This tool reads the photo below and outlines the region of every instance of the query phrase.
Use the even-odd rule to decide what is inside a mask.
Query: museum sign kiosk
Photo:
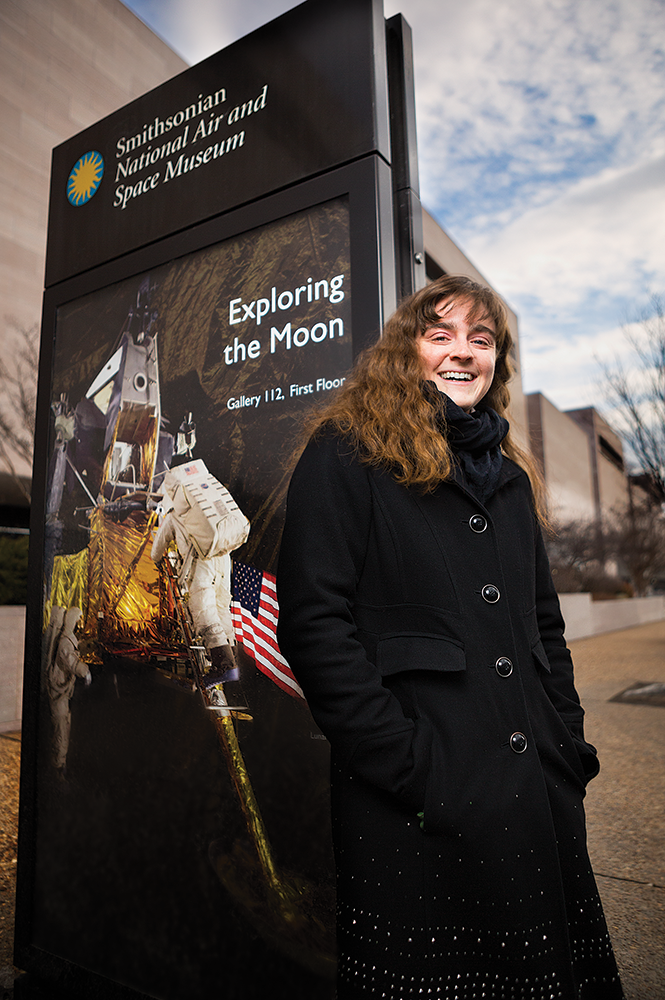
[[[375,339],[398,298],[424,282],[409,28],[400,16],[385,22],[380,0],[310,0],[87,129],[54,150],[39,380],[26,662],[16,940],[17,996],[124,997],[184,998],[333,997],[335,972],[334,877],[328,818],[328,748],[275,641],[275,571],[288,480],[307,411],[342,385],[358,352]]]

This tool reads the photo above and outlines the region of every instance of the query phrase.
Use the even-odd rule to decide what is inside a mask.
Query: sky
[[[647,307],[652,294],[665,294],[665,0],[444,0],[383,0],[386,17],[401,12],[413,31],[421,202],[518,315],[524,390],[543,393],[560,409],[604,404],[600,361],[611,364],[619,356],[631,363],[622,328]],[[288,0],[123,0],[127,5],[191,65],[296,5]]]

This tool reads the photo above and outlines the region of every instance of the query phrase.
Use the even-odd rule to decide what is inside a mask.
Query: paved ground
[[[601,773],[590,785],[586,801],[589,848],[624,984],[627,1000],[665,1000],[665,707],[657,704],[609,701],[636,682],[665,682],[665,621],[571,642],[576,668],[577,684],[587,714],[586,737],[597,746],[601,759]]]
[[[14,907],[14,900],[16,880],[16,848],[18,813],[18,780],[20,760],[20,734],[16,733],[0,734],[0,1000],[11,997],[11,989],[15,971],[12,966]]]
[[[665,706],[661,703],[627,703],[610,700],[638,682],[665,682],[665,621],[573,642],[578,687],[587,712],[587,738],[598,747],[602,762],[601,775],[590,785],[587,804],[590,851],[624,983],[626,1000],[665,1000]],[[16,733],[0,736],[0,976],[0,1000],[11,998],[11,945],[19,746]]]

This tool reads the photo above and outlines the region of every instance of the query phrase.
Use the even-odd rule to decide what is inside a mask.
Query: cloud
[[[594,178],[585,178],[545,206],[533,209],[491,236],[481,232],[469,240],[469,253],[519,314],[523,377],[526,391],[541,390],[560,408],[604,403],[595,386],[599,371],[597,359],[610,360],[619,352],[631,363],[618,326],[650,290],[661,291],[665,284],[665,247],[661,236],[665,226],[665,202],[662,177],[665,166],[664,156],[626,169],[609,168]]]
[[[665,277],[665,196],[665,155],[627,168],[609,168],[593,177],[582,179],[544,205],[529,209],[499,230],[489,223],[485,232],[476,219],[475,234],[467,236],[467,248],[484,273],[491,274],[493,283],[509,298],[517,300],[530,296],[538,299],[542,309],[559,314],[579,307],[589,296],[605,292],[609,298],[638,296],[652,283],[662,282]]]
[[[629,368],[634,362],[634,354],[626,337],[624,326],[617,325],[598,329],[594,332],[582,328],[572,331],[561,331],[554,327],[548,330],[542,329],[531,337],[520,338],[523,384],[525,393],[540,391],[561,410],[590,406],[595,406],[604,413],[610,414],[604,382],[604,367],[614,369],[619,362]]]
[[[527,351],[529,368],[535,383],[525,385],[525,392],[541,391],[560,411],[593,406],[602,414],[614,431],[620,434],[627,429],[622,406],[618,408],[606,381],[605,370],[616,371],[618,365],[629,374],[629,381],[637,397],[650,386],[650,375],[638,358],[629,340],[631,333],[641,343],[644,339],[644,329],[639,321],[601,330],[593,334],[578,332],[571,337],[562,340],[555,332],[540,334],[533,352]],[[646,425],[654,420],[654,408],[645,402],[639,407]],[[640,465],[628,447],[624,449],[624,458],[637,469]]]
[[[654,25],[663,21],[663,7],[659,0],[616,0],[612,3],[533,0],[472,0],[448,7],[443,17],[440,7],[426,0],[413,0],[403,6],[413,8],[418,117],[423,199],[449,225],[465,226],[480,210],[519,212],[527,205],[540,203],[542,186],[564,189],[577,176],[591,176],[609,163],[625,166],[648,154],[662,139],[664,62]]]

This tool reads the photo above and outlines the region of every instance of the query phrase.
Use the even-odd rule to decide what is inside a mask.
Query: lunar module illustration
[[[316,915],[307,883],[279,872],[236,733],[237,720],[253,718],[239,682],[238,655],[231,616],[231,553],[246,541],[251,526],[228,490],[192,452],[197,438],[191,412],[185,415],[177,434],[170,434],[162,421],[157,343],[159,317],[151,308],[150,278],[143,282],[110,357],[75,406],[64,394],[53,404],[55,437],[49,472],[45,533],[45,649],[56,649],[53,634],[67,609],[81,608],[77,655],[93,669],[115,657],[132,660],[169,676],[177,684],[197,689],[210,716],[240,805],[254,854],[250,862],[237,858],[218,858],[215,865],[219,876],[264,936],[304,965],[327,976],[335,966],[329,931]],[[251,878],[243,878],[243,864],[252,866]]]
[[[227,490],[192,453],[196,438],[191,414],[186,415],[176,437],[162,427],[157,349],[156,316],[149,308],[150,287],[146,281],[139,292],[136,308],[130,311],[113,354],[73,409],[64,395],[55,404],[55,440],[48,494],[46,561],[47,609],[75,604],[83,609],[82,637],[91,663],[110,655],[150,661],[170,673],[190,677],[216,701],[224,702],[223,682],[238,679],[230,614],[230,553],[246,541],[250,525]],[[67,531],[71,534],[87,533],[88,545],[68,554]],[[63,493],[79,501],[63,513]]]

